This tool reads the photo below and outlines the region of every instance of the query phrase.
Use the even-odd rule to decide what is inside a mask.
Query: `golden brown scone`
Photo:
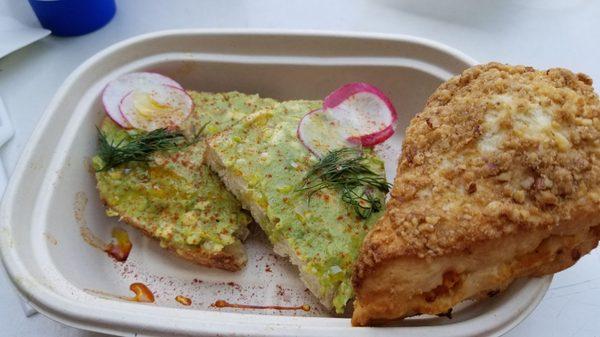
[[[365,239],[353,278],[356,298],[352,324],[367,325],[417,314],[439,314],[448,312],[454,305],[466,299],[490,296],[505,288],[518,277],[550,274],[568,268],[597,245],[600,235],[600,104],[589,77],[558,68],[540,72],[528,67],[492,63],[471,68],[442,84],[429,99],[423,111],[412,120],[407,130],[397,174],[385,215]]]

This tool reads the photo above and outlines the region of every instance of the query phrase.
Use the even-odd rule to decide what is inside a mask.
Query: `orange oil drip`
[[[126,261],[129,255],[132,248],[132,244],[129,238],[128,234],[125,230],[118,228],[114,228],[112,232],[112,242],[108,244],[104,250],[106,253],[117,261],[122,262]]]
[[[223,308],[230,307],[228,308],[248,309],[264,309],[269,310],[267,309],[282,310],[302,310],[307,312],[310,311],[310,306],[305,304],[300,306],[266,306],[252,305],[238,304],[230,303],[226,301],[222,300],[217,300],[210,306],[218,308]]]
[[[130,285],[130,290],[134,292],[135,296],[131,298],[124,298],[131,301],[140,302],[152,303],[155,301],[153,293],[150,290],[147,286],[142,283],[134,283]]]
[[[175,300],[181,304],[186,306],[190,306],[192,304],[192,300],[191,299],[181,295],[177,295],[179,296],[176,296]]]
[[[107,244],[102,239],[98,237],[86,226],[82,226],[80,229],[83,239],[89,244],[94,247],[102,250],[117,261],[122,262],[126,261],[132,248],[132,244],[129,239],[128,233],[124,230],[120,228],[114,228],[111,234],[112,238],[111,242]]]
[[[154,296],[151,290],[147,286],[142,283],[132,283],[129,288],[136,295],[132,297],[115,295],[102,291],[90,289],[84,289],[86,292],[111,298],[117,298],[123,300],[135,302],[139,302],[152,303],[155,301]]]

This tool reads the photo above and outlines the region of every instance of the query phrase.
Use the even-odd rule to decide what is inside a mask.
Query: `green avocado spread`
[[[206,146],[204,141],[199,141],[191,145],[173,150],[153,153],[147,162],[128,162],[107,170],[96,173],[97,185],[101,197],[107,206],[107,214],[111,216],[119,216],[127,222],[135,225],[159,240],[162,246],[178,249],[191,249],[200,247],[210,252],[219,252],[229,245],[241,245],[240,240],[246,237],[247,233],[246,225],[252,220],[241,208],[239,203],[232,194],[228,192],[216,174],[210,170],[203,160]],[[198,136],[207,137],[224,130],[240,119],[260,109],[276,106],[277,102],[273,100],[260,98],[256,95],[247,95],[235,92],[214,94],[189,91],[195,105],[194,111],[181,126],[183,132],[188,138]],[[126,142],[143,131],[123,129],[106,117],[100,129],[112,143]],[[95,169],[103,167],[102,159],[97,156],[92,159]]]
[[[322,294],[316,294],[320,297],[330,295],[336,312],[342,313],[348,300],[353,296],[351,281],[352,270],[364,237],[381,212],[372,214],[367,220],[359,217],[349,205],[343,201],[339,191],[326,188],[318,191],[309,199],[305,191],[299,191],[303,178],[318,159],[308,151],[298,139],[296,132],[300,119],[308,112],[321,106],[321,101],[299,101],[284,102],[272,107],[267,107],[243,119],[227,131],[219,134],[209,141],[210,150],[219,158],[224,168],[238,179],[242,179],[247,187],[242,193],[235,193],[242,203],[252,210],[252,205],[258,206],[265,218],[257,220],[276,248],[281,244],[290,248],[286,253],[297,259],[305,275],[318,281]],[[372,171],[384,175],[383,163],[372,152],[365,150],[368,164]],[[383,193],[375,192],[383,200]]]

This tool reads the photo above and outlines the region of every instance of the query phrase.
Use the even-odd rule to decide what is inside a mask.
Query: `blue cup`
[[[28,0],[42,26],[52,32],[52,34],[60,36],[74,36],[86,34],[96,30],[104,26],[113,18],[116,11],[116,7],[115,0]]]

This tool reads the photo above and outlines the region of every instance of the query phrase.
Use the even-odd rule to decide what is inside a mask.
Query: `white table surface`
[[[198,27],[209,28],[268,28],[342,30],[408,34],[436,40],[459,49],[482,62],[495,60],[513,64],[527,64],[539,68],[560,66],[589,74],[596,82],[600,81],[600,1],[588,0],[446,0],[282,1],[252,0],[245,1],[156,0],[117,0],[118,13],[109,25],[98,31],[81,37],[69,38],[48,37],[0,60],[0,95],[4,100],[16,129],[15,137],[0,151],[0,155],[9,173],[13,170],[17,160],[35,124],[57,88],[73,69],[93,54],[118,41],[138,34],[165,29]],[[536,310],[507,336],[558,336],[600,337],[600,251],[596,251],[583,258],[573,267],[556,275],[550,290]],[[64,326],[40,315],[26,318],[2,268],[0,270],[0,336],[61,336],[105,336]],[[0,0],[13,2],[10,6],[26,6],[25,0]]]

